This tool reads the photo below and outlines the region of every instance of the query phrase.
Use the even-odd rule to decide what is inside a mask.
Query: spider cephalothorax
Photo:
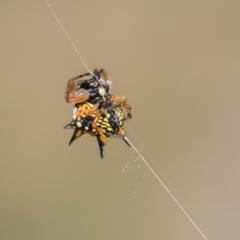
[[[109,94],[109,90],[112,86],[112,81],[104,69],[102,69],[99,71],[95,68],[93,77],[89,79],[82,79],[83,77],[91,75],[90,73],[86,73],[73,78],[69,80],[67,86],[67,90],[65,96],[67,103],[83,103],[86,101],[92,104],[100,104],[94,108],[105,109],[110,108],[114,106],[120,106],[124,108],[127,112],[126,120],[131,118],[131,108],[129,104],[127,104],[127,97]]]
[[[68,83],[65,98],[68,103],[75,103],[73,111],[73,121],[64,128],[76,129],[75,130],[71,139],[69,145],[76,139],[82,136],[83,134],[88,133],[92,136],[96,136],[98,141],[101,157],[103,157],[103,148],[107,142],[107,137],[114,136],[122,138],[130,147],[130,145],[125,138],[125,132],[122,128],[124,121],[131,118],[131,108],[129,104],[127,104],[127,99],[122,96],[118,96],[109,94],[109,90],[112,85],[112,81],[104,69],[99,70],[95,69],[92,78],[88,79],[80,79],[85,76],[89,76],[91,73],[85,73],[69,80]],[[123,108],[127,111],[127,116],[124,115]]]
[[[108,76],[105,71],[106,70],[101,69],[99,72],[96,68],[94,71],[94,75],[89,79],[82,79],[83,77],[91,75],[90,73],[86,73],[73,78],[68,81],[67,90],[65,96],[67,103],[81,103],[87,101],[93,104],[97,103],[101,104],[105,101],[110,98],[108,92],[111,87],[112,83],[112,81]]]

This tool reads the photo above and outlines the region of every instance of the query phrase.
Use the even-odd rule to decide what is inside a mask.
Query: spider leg
[[[76,90],[78,85],[82,82],[87,80],[83,80],[79,78],[90,75],[90,73],[86,73],[81,75],[80,75],[69,80],[67,85],[67,89],[65,95],[65,99],[67,103],[80,103],[85,101],[89,98],[90,94],[85,90],[84,89]]]
[[[73,119],[77,119],[80,120],[80,118],[83,118],[87,116],[91,116],[95,117],[95,113],[96,113],[99,106],[99,104],[98,103],[93,105],[87,102],[88,103],[84,103],[79,106],[77,106],[74,110],[73,115]]]
[[[89,115],[93,115],[94,117],[94,118],[91,124],[93,130],[94,128],[95,130],[95,131],[99,133],[104,134],[104,133],[103,129],[99,128],[97,125],[98,122],[101,117],[101,112],[98,110],[99,104],[95,104],[93,108],[90,109],[89,114]]]
[[[72,88],[67,90],[65,97],[66,102],[69,103],[81,103],[89,99],[90,93],[84,89],[76,90],[76,86],[75,84]]]
[[[127,115],[126,120],[131,119],[132,116],[131,111],[131,106],[128,104],[126,103],[121,106],[126,109],[127,113]]]
[[[86,73],[79,75],[70,79],[69,81],[74,81],[80,78],[91,75],[90,73]]]
[[[120,106],[124,108],[125,108],[125,109],[127,112],[126,120],[131,118],[132,117],[131,112],[131,107],[128,103],[127,105],[127,98],[123,96],[113,95],[112,94],[111,99],[115,105],[116,106]]]
[[[105,113],[105,110],[99,110],[97,108],[95,112],[91,112],[93,113],[95,117],[91,125],[92,125],[92,128],[97,129],[98,128],[97,125],[98,122],[102,116],[102,113]]]
[[[93,105],[94,106],[90,108],[89,111],[88,115],[93,115],[97,114],[98,116],[98,111],[97,110],[99,106],[99,103],[97,103]],[[100,113],[99,114],[100,116]]]
[[[94,69],[93,71],[94,75],[94,79],[100,83],[100,85],[103,85],[101,86],[106,87],[106,84],[104,79],[101,74],[101,73],[98,69]]]
[[[113,83],[112,84],[112,80],[105,70],[106,69],[102,69],[101,68],[100,73],[102,76],[104,80],[106,86],[108,90],[112,87]]]

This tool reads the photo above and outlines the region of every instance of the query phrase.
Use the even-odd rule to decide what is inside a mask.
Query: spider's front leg
[[[86,73],[81,75],[80,75],[69,80],[67,85],[67,89],[65,95],[65,99],[67,103],[80,103],[86,101],[88,98],[89,100],[90,93],[84,89],[81,89],[77,90],[77,87],[80,85],[78,84],[84,80],[80,79],[81,78],[85,76],[91,75],[89,74],[91,73]]]
[[[127,98],[123,96],[112,95],[111,98],[111,99],[113,102],[115,106],[119,106],[124,108],[127,112],[126,120],[130,119],[132,117],[131,112],[131,107],[127,102]]]
[[[107,88],[107,92],[112,86],[112,80],[105,70],[106,69],[102,69],[101,68],[100,73],[104,80],[106,88]]]

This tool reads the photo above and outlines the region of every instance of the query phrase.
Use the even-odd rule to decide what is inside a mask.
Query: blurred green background
[[[240,151],[239,147],[240,133],[239,121],[240,113],[239,95],[240,80],[240,1],[223,1],[159,1],[155,0],[125,1],[50,0],[50,3],[90,69],[105,68],[113,80],[112,93],[127,96],[133,110],[133,119],[126,123],[128,136],[181,203],[206,236],[213,240],[240,239],[239,223],[240,219]],[[104,160],[100,160],[96,138],[85,135],[68,148],[68,143],[73,131],[62,129],[72,119],[72,106],[65,103],[64,96],[68,79],[86,71],[80,60],[49,9],[45,1],[14,1],[0,0],[0,65],[0,105],[1,109],[0,160],[0,240],[44,240],[111,239],[152,240],[159,239],[170,240],[203,239],[134,151],[118,139],[109,139]],[[139,139],[146,150],[140,147]]]

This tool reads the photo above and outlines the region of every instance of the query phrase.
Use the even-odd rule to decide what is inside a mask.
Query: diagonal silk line
[[[94,75],[90,70],[82,57],[77,49],[75,45],[71,39],[67,32],[63,26],[61,22],[57,16],[53,9],[49,3],[48,0],[45,0],[45,1],[50,9],[52,13],[56,19],[63,31],[66,36],[74,49],[77,54],[85,67],[89,73],[91,73],[94,77]]]
[[[124,139],[128,142],[129,142],[132,147],[149,169],[156,178],[175,202],[181,210],[193,225],[196,229],[201,235],[205,240],[209,240],[207,238],[200,229],[197,225],[185,210],[179,202],[174,196],[164,183],[152,168],[141,154],[137,149],[125,135],[123,139]],[[80,54],[75,45],[68,34],[64,27],[51,6],[48,1],[49,0],[45,0],[46,3],[62,29],[72,46],[79,57],[81,61],[89,73],[93,75],[94,77],[94,75],[89,69],[87,65]]]
[[[149,169],[156,178],[161,184],[167,192],[175,202],[181,210],[193,225],[196,229],[202,236],[205,240],[209,240],[207,238],[200,229],[189,215],[182,206],[179,202],[174,196],[168,188],[156,173],[152,168],[141,154],[137,149],[125,135],[126,142],[127,141],[128,141],[134,150],[139,156]]]

